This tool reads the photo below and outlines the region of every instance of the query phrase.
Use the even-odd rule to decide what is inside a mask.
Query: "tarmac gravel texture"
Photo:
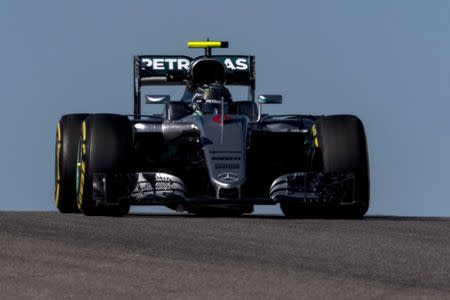
[[[86,217],[80,214],[61,214],[54,212],[0,212],[0,294],[2,299],[17,298],[139,298],[170,299],[298,299],[325,298],[341,299],[358,298],[391,298],[395,299],[450,298],[450,218],[368,217],[362,220],[285,219],[280,216],[254,215],[237,218],[202,218],[184,214],[134,214],[123,218],[103,217]]]

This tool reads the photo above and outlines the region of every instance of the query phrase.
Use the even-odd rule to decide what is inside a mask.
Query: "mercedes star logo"
[[[235,182],[239,180],[239,176],[235,173],[231,173],[226,172],[228,173],[222,173],[217,176],[218,179],[222,182],[226,183],[230,183]]]

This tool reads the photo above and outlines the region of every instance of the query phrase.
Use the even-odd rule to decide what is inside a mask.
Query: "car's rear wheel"
[[[57,209],[62,213],[78,213],[79,211],[76,202],[76,171],[77,149],[81,124],[88,114],[70,114],[62,116],[57,125],[55,155],[55,200]]]
[[[93,198],[93,175],[96,173],[108,174],[109,173],[127,173],[130,169],[132,150],[133,133],[131,123],[127,117],[113,114],[93,114],[84,120],[81,127],[81,135],[78,149],[77,178],[77,204],[79,209],[86,215],[111,215],[122,216],[128,213],[129,209],[129,203],[125,202],[115,205],[107,206],[102,203],[96,203]],[[128,187],[115,187],[115,191],[120,194],[122,189],[129,188]]]
[[[369,207],[370,190],[369,185],[369,168],[367,146],[365,133],[363,125],[360,119],[352,115],[333,115],[318,118],[313,129],[312,141],[319,158],[318,161],[320,165],[315,167],[325,173],[349,173],[353,174],[354,180],[354,203],[327,208],[321,208],[303,205],[288,203],[279,203],[284,214],[289,217],[301,217],[307,215],[318,215],[347,218],[362,218],[367,211]]]

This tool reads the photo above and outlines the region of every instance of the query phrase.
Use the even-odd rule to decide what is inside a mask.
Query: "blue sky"
[[[285,104],[268,108],[272,113],[291,112],[310,114],[350,113],[358,115],[364,122],[368,139],[372,182],[371,214],[422,215],[450,216],[450,198],[447,191],[450,184],[449,132],[450,70],[450,1],[379,0],[375,1],[233,1],[20,1],[1,0],[0,5],[0,96],[2,115],[0,119],[2,142],[0,150],[0,210],[53,210],[53,153],[55,125],[61,115],[74,112],[105,112],[128,113],[132,112],[132,56],[136,54],[176,54],[197,55],[199,50],[185,49],[185,41],[192,39],[210,38],[230,41],[230,48],[227,53],[256,55],[257,79],[257,93],[282,93]]]

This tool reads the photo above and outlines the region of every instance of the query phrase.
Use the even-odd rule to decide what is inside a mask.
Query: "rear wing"
[[[189,79],[189,71],[191,62],[201,57],[192,58],[187,56],[159,55],[143,55],[134,57],[134,113],[135,117],[139,118],[141,111],[141,95],[140,91],[142,86],[157,85],[186,85]],[[226,85],[244,85],[249,86],[253,98],[254,96],[255,82],[255,56],[241,55],[214,55],[209,57],[216,59],[224,64],[226,68],[225,81]]]

